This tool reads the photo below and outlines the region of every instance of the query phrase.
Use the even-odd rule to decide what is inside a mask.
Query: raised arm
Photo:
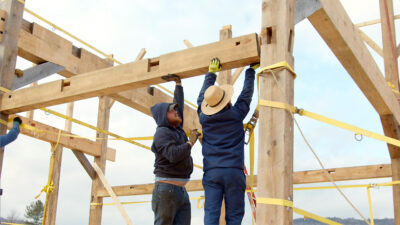
[[[3,147],[12,142],[17,138],[20,132],[20,125],[22,122],[20,118],[19,117],[15,117],[13,122],[13,126],[7,134],[0,136],[0,147]]]
[[[244,83],[243,88],[234,106],[234,107],[238,109],[241,115],[242,120],[245,118],[248,113],[250,109],[250,105],[252,98],[254,90],[255,70],[251,67],[246,70],[245,75],[245,79]]]
[[[177,82],[176,87],[175,85],[174,97],[173,102],[178,104],[178,106],[177,110],[178,114],[181,118],[182,119],[182,123],[178,126],[182,127],[183,126],[184,118],[184,93],[183,88],[180,83]]]

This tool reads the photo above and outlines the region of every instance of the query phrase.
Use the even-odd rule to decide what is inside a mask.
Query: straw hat
[[[219,112],[220,111],[229,103],[234,92],[234,89],[232,85],[223,85],[219,86],[213,85],[208,88],[205,92],[203,101],[201,107],[202,112],[206,115],[212,115]]]

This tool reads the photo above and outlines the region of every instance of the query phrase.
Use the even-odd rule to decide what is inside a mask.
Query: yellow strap
[[[393,92],[399,95],[400,95],[400,93],[397,89],[396,91],[394,84],[390,83],[392,82],[387,82],[389,87],[391,88]]]
[[[286,69],[293,74],[294,78],[298,77],[297,76],[297,75],[289,64],[285,61],[282,61],[265,67],[262,67],[257,74],[257,76],[263,72],[268,70],[272,70],[281,68]]]
[[[293,206],[293,202],[288,200],[272,198],[257,197],[257,203],[260,204],[275,205],[289,207],[293,208],[293,212],[302,215],[306,218],[310,218],[326,224],[333,225],[341,225],[341,224],[331,220],[325,218],[300,209]]]
[[[250,159],[250,190],[253,191],[254,185],[254,153],[255,145],[254,136],[254,132],[251,132],[250,135],[250,145],[249,149]]]
[[[372,203],[370,189],[370,187],[367,187],[368,201],[369,205],[370,217],[370,221],[371,225],[374,225],[374,220],[373,216]]]
[[[400,142],[399,140],[382,135],[363,129],[355,126],[338,121],[321,115],[297,108],[291,105],[284,103],[265,100],[259,100],[259,105],[264,106],[283,109],[311,118],[315,120],[336,126],[353,132],[357,134],[361,134],[368,137],[386,142],[387,143],[400,147]]]

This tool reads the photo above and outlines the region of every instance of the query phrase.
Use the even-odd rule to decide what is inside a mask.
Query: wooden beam
[[[232,72],[231,70],[224,70],[219,72],[219,75],[218,75],[216,80],[219,85],[227,84],[231,84]],[[227,25],[222,28],[219,33],[220,33],[219,38],[220,36],[220,41],[222,41],[227,40],[232,38],[232,27],[231,25]],[[222,225],[221,222],[220,220],[220,225]],[[223,63],[222,66],[224,66]],[[211,58],[210,59],[211,61]]]
[[[377,165],[361,166],[356,167],[336,168],[327,169],[335,181],[339,181],[358,180],[365,179],[386,178],[392,176],[392,169],[390,164],[381,164]],[[312,170],[308,171],[302,171],[294,172],[293,176],[293,180],[294,184],[306,184],[315,183],[330,182],[329,178],[325,174],[324,170]],[[113,189],[117,196],[147,195],[152,193],[155,184],[138,184],[136,185],[132,185],[114,186]],[[187,192],[203,191],[202,180],[190,180],[186,186]],[[103,188],[98,191],[97,195],[101,197],[109,197],[107,191]],[[257,174],[254,177],[254,185],[257,186]],[[250,185],[250,178],[248,175],[247,180],[247,184]]]
[[[127,213],[123,207],[121,203],[113,191],[105,176],[102,171],[96,163],[94,163],[93,166],[97,174],[104,186],[107,191],[112,198],[114,202],[114,203],[117,207],[126,223],[126,224],[130,225],[134,225],[133,224]]]
[[[385,79],[393,85],[395,90],[399,90],[399,74],[398,70],[396,38],[395,25],[393,7],[393,0],[380,0],[381,29],[382,33],[383,51]],[[398,126],[399,124],[395,122],[392,115],[382,115],[381,119],[384,130],[386,136],[393,137],[400,140],[400,132]],[[392,163],[392,169],[393,175],[392,180],[395,181],[400,180],[400,148],[390,145],[388,145]],[[399,185],[395,185],[392,187],[393,193],[394,214],[395,224],[400,224],[400,189]]]
[[[110,94],[109,96],[114,99],[141,112],[147,115],[151,116],[150,107],[158,103],[163,102],[172,102],[172,98],[160,90],[154,87],[152,94],[147,92],[147,87],[121,92],[114,94]],[[185,104],[184,111],[184,130],[188,131],[195,128],[201,130],[201,126],[198,120],[198,116],[196,110],[192,108]]]
[[[30,61],[37,63],[45,62],[49,61],[65,67],[64,71],[59,73],[66,77],[70,77],[74,75],[112,66],[113,65],[93,54],[89,54],[83,49],[80,50],[72,45],[69,41],[54,33],[36,24],[24,21],[20,34],[20,40],[18,43],[19,50],[18,52],[20,56]],[[151,116],[150,107],[155,104],[161,102],[172,102],[172,97],[159,90],[158,88],[153,88],[154,96],[148,93],[146,88],[143,88],[130,91],[126,91],[118,93],[112,95],[112,98],[147,115]],[[184,128],[186,131],[197,128],[202,129],[197,118],[197,113],[195,109],[185,105],[185,113],[190,114],[190,117],[185,114]],[[78,52],[82,52],[79,58]]]
[[[3,12],[0,20],[4,27],[1,37],[0,41],[0,86],[10,89],[12,88],[14,78],[17,54],[17,50],[18,36],[22,21],[22,17],[24,9],[24,5],[17,0],[7,0],[0,3],[0,8]],[[0,179],[2,170],[4,154],[4,147],[0,149]],[[7,130],[7,126],[0,124],[0,135],[6,134]],[[7,121],[9,116],[0,112],[0,119]]]
[[[50,193],[46,209],[45,215],[47,215],[43,219],[44,224],[51,225],[56,223],[57,206],[60,181],[61,167],[62,161],[63,145],[57,143],[57,147],[54,152],[55,162],[54,160],[53,170],[51,179],[54,185],[54,190]],[[72,117],[73,115],[73,103],[68,103],[66,113],[67,116]],[[71,133],[72,125],[72,121],[66,120],[64,130]],[[77,152],[83,155],[83,153],[75,150],[72,150],[74,153]],[[53,148],[56,143],[52,143],[52,148]]]
[[[98,116],[97,127],[104,130],[108,130],[109,126],[110,108],[108,107],[110,99],[106,96],[100,96],[99,99]],[[107,135],[103,133],[97,132],[96,137],[103,139],[97,139],[97,143],[99,143],[102,147],[100,156],[94,157],[94,163],[99,167],[99,171],[103,174],[105,174],[106,162],[106,155],[107,143],[108,143],[107,139]],[[89,225],[101,225],[102,217],[102,213],[103,205],[90,205]],[[103,198],[96,195],[99,189],[103,188],[103,184],[100,177],[96,175],[96,178],[92,180],[91,198],[90,203],[103,203]]]
[[[96,156],[100,155],[101,146],[97,143],[89,140],[89,139],[71,137],[75,134],[69,133],[71,132],[62,131],[63,134],[73,135],[70,137],[64,136],[60,136],[59,144],[60,144],[67,148],[80,151],[89,155]],[[44,131],[44,132],[37,133],[31,130],[21,129],[21,134],[22,134],[48,142],[52,143],[56,143],[58,139],[58,133],[60,129],[52,127],[36,121],[27,118],[19,115],[18,116],[22,119],[23,123]],[[107,150],[107,160],[115,161],[115,149],[109,148]],[[11,124],[9,124],[9,129],[11,128]]]
[[[74,150],[73,149],[73,153],[76,157],[80,163],[83,167],[84,169],[92,180],[96,178],[96,173],[91,164],[85,155],[81,152]]]
[[[363,42],[357,29],[352,23],[339,1],[323,0],[319,0],[324,7],[309,17],[309,20],[333,52],[374,107],[379,115],[388,115],[393,114],[398,123],[400,120],[400,107],[395,96],[385,80],[376,63]]]
[[[293,120],[290,114],[285,110],[267,107],[260,107],[259,114],[259,125],[258,176],[262,182],[258,182],[258,189],[257,198],[273,198],[293,201]],[[261,51],[260,62],[260,67],[268,66],[281,61],[286,61],[293,69],[294,21],[294,16],[295,0],[263,0],[262,3]],[[259,99],[274,101],[278,101],[293,105],[294,99],[294,76],[287,70],[275,71],[277,82],[270,73],[264,73],[260,75]],[[257,225],[285,225],[293,223],[293,212],[292,208],[277,205],[263,204],[257,204]]]
[[[142,48],[135,60],[135,61],[142,60],[144,56],[146,53],[146,52],[145,48]],[[109,107],[110,109],[115,102],[115,99],[112,99],[110,102]],[[116,95],[118,96],[118,92]]]
[[[259,61],[258,40],[256,33],[188,49],[163,55],[157,58],[143,60],[100,70],[76,76],[63,80],[59,80],[40,85],[15,91],[2,96],[0,110],[4,113],[12,113],[30,110],[36,108],[60,104],[101,95],[105,95],[135,88],[145,87],[149,85],[166,82],[161,78],[169,73],[177,74],[182,78],[186,78],[206,73],[207,71],[210,58],[215,57],[219,57],[225,69],[230,69],[246,65]]]

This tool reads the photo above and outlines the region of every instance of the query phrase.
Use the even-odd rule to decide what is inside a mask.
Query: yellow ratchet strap
[[[353,132],[359,134],[378,140],[394,145],[400,147],[400,142],[399,140],[382,135],[363,129],[352,125],[335,120],[321,115],[304,110],[285,103],[265,100],[259,100],[259,105],[262,106],[277,108],[284,109],[293,113],[296,113],[300,115],[308,117],[312,119],[345,129]]]
[[[257,204],[277,205],[280,206],[289,207],[293,209],[293,213],[294,212],[307,218],[313,219],[320,222],[331,225],[341,225],[341,224],[336,222],[314,214],[300,209],[295,207],[294,206],[292,201],[281,199],[271,198],[257,197]]]

